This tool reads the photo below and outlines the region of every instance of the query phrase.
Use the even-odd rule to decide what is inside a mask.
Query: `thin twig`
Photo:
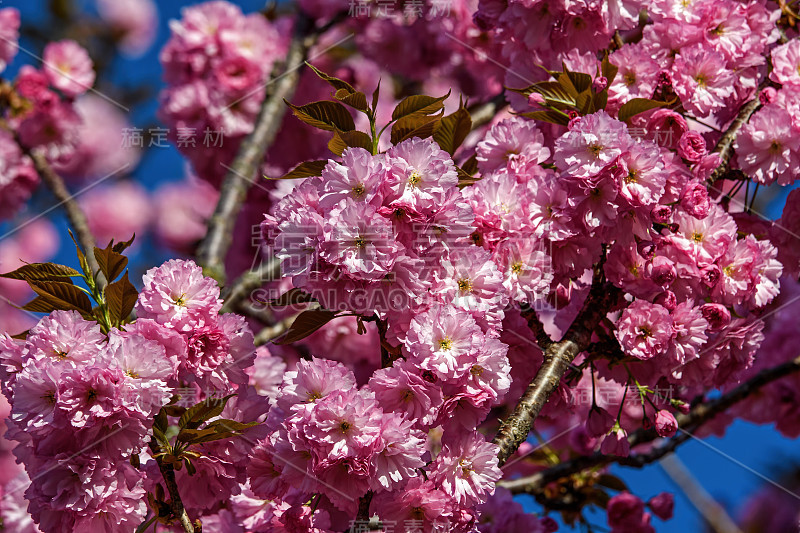
[[[160,457],[157,457],[156,460],[163,478],[171,500],[171,506],[174,517],[178,519],[185,533],[195,533],[194,527],[183,505],[179,492],[175,476],[173,465],[163,463]],[[158,449],[151,442],[151,447],[155,452]]]
[[[234,225],[251,186],[259,164],[275,138],[286,110],[284,99],[289,99],[293,94],[300,77],[300,71],[309,49],[313,44],[318,33],[313,33],[313,21],[301,12],[296,19],[294,33],[286,59],[284,73],[276,80],[268,97],[264,100],[253,130],[243,142],[221,186],[219,199],[215,210],[208,222],[208,232],[198,248],[197,257],[199,263],[207,274],[221,283],[225,281],[225,256],[231,244]]]
[[[498,485],[502,486],[514,493],[539,493],[547,484],[588,469],[615,463],[637,468],[641,468],[658,460],[672,452],[681,444],[691,438],[691,433],[703,424],[770,383],[796,372],[800,371],[800,356],[791,361],[763,370],[750,379],[728,392],[708,402],[695,405],[687,414],[676,417],[678,424],[682,431],[662,444],[646,452],[625,457],[605,455],[598,453],[582,456],[566,461],[527,477],[510,481],[501,481]],[[658,436],[653,428],[646,430],[641,428],[628,437],[630,448],[656,440]]]
[[[270,260],[263,262],[255,268],[243,274],[222,292],[222,297],[225,302],[222,308],[221,312],[232,312],[236,310],[239,303],[247,298],[253,290],[260,288],[266,282],[278,279],[280,275],[280,261],[274,258]]]
[[[545,350],[542,365],[510,416],[501,426],[493,442],[501,447],[498,456],[500,466],[513,454],[527,437],[535,420],[552,392],[559,386],[562,377],[576,356],[590,345],[592,332],[619,296],[619,289],[605,281],[603,273],[604,259],[595,265],[592,286],[583,307],[561,341],[549,344]]]
[[[667,474],[685,495],[702,516],[715,533],[742,533],[742,531],[718,502],[714,500],[711,496],[699,483],[679,458],[674,454],[661,459],[660,464]]]
[[[105,278],[101,272],[94,254],[94,249],[96,242],[89,227],[86,215],[74,197],[67,188],[64,181],[52,168],[43,154],[35,150],[30,150],[19,144],[24,153],[30,157],[40,178],[60,203],[83,251],[89,266],[94,274],[98,290],[101,294],[106,284]]]

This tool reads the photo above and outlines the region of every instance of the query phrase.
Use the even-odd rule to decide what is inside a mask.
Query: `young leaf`
[[[347,132],[336,130],[327,147],[335,154],[340,156],[348,147],[361,147],[371,153],[372,149],[372,141],[368,135],[360,131],[355,130]]]
[[[266,178],[269,179],[297,179],[301,178],[321,176],[322,171],[327,164],[329,160],[317,160],[315,161],[307,161],[300,164],[283,176],[279,178]]]
[[[477,160],[477,155],[473,154],[462,164],[460,168],[469,175],[474,175],[478,171]]]
[[[223,410],[228,400],[235,395],[229,395],[223,398],[209,398],[189,408],[181,417],[177,426],[182,430],[186,428],[191,429],[196,429],[206,421],[219,415]]]
[[[381,80],[379,77],[379,80],[375,90],[373,91],[372,98],[372,102],[371,107],[373,111],[373,113],[376,109],[377,104],[380,92],[380,86]]]
[[[635,115],[652,109],[668,105],[667,102],[653,100],[645,98],[633,98],[624,104],[619,110],[618,115],[619,120],[626,122]]]
[[[341,102],[360,111],[364,112],[369,110],[365,94],[361,92],[348,92],[347,89],[338,89],[335,94],[334,97]]]
[[[115,324],[119,324],[127,318],[135,306],[139,294],[128,278],[128,272],[119,280],[108,285],[105,290],[105,293],[108,309]]]
[[[59,309],[57,306],[51,303],[40,296],[36,296],[33,300],[22,306],[20,309],[32,312],[43,313],[51,313],[51,312]]]
[[[450,96],[450,90],[446,95],[437,98],[425,95],[413,95],[405,98],[397,105],[392,114],[392,120],[396,121],[406,117],[417,115],[427,116],[437,112],[443,109],[445,100]]]
[[[456,168],[458,176],[458,186],[461,188],[471,185],[475,183],[481,179],[481,177],[476,177],[469,174],[460,167],[457,166]]]
[[[108,281],[111,282],[117,278],[124,270],[128,262],[128,258],[113,250],[113,240],[104,250],[97,247],[94,248],[95,257],[100,268]]]
[[[441,119],[443,114],[443,110],[438,114],[433,116],[417,115],[411,115],[403,117],[393,124],[391,131],[391,140],[392,144],[397,144],[407,139],[414,137],[418,137],[422,139],[432,136],[437,130],[441,124]]]
[[[569,124],[569,117],[565,114],[550,110],[544,111],[536,111],[521,113],[520,116],[531,119],[566,126]]]
[[[51,281],[31,281],[29,284],[36,294],[40,297],[47,303],[55,307],[55,309],[68,310],[76,310],[86,317],[91,317],[92,313],[92,304],[87,295],[81,289],[70,283]]]
[[[532,86],[534,91],[542,95],[545,99],[546,104],[561,109],[572,108],[576,107],[576,100],[559,82],[554,81],[550,82],[540,82]]]
[[[77,242],[71,230],[67,230],[76,248],[76,253],[83,272],[89,275],[90,271],[87,261],[83,252]]]
[[[618,72],[618,67],[610,63],[608,59],[608,53],[606,53],[601,63],[601,75],[607,79],[608,86],[610,86],[615,78]]]
[[[0,277],[11,279],[30,281],[40,280],[59,281],[65,281],[72,277],[77,277],[82,275],[79,271],[67,266],[53,263],[29,263],[11,272],[0,275]]]
[[[565,73],[578,94],[590,89],[591,89],[593,83],[593,79],[591,75],[583,72],[573,72],[568,70],[564,64],[564,75]],[[559,77],[559,83],[561,80],[560,75]]]
[[[352,117],[345,107],[341,103],[328,101],[322,101],[314,102],[301,106],[296,106],[284,100],[298,118],[302,121],[314,127],[327,131],[332,131],[337,128],[343,131],[350,131],[355,129],[354,121]]]
[[[301,289],[297,288],[292,288],[277,298],[267,301],[268,304],[275,307],[287,307],[303,303],[307,303],[315,301],[312,296]]]
[[[123,251],[130,247],[133,242],[135,238],[135,232],[132,237],[127,241],[121,242],[114,244],[113,241],[110,243],[113,251],[121,254]]]
[[[452,156],[472,129],[472,122],[471,117],[466,108],[462,105],[453,113],[442,118],[440,126],[433,136],[438,145]]]
[[[349,93],[353,93],[357,91],[353,88],[350,84],[345,81],[335,77],[327,74],[321,71],[306,61],[305,63],[316,75],[322,79],[327,82],[338,91],[341,90],[345,90]]]
[[[272,343],[279,345],[291,344],[308,336],[319,329],[331,320],[336,317],[336,312],[322,309],[305,310],[298,315],[283,337]]]

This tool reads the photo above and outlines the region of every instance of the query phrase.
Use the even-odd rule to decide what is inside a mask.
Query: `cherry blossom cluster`
[[[217,184],[227,171],[223,165],[231,161],[243,137],[251,131],[266,91],[266,82],[276,61],[286,54],[286,24],[274,25],[259,13],[244,15],[238,6],[225,1],[213,1],[182,9],[182,20],[170,22],[171,37],[161,52],[160,59],[168,86],[161,94],[160,117],[169,127],[171,139],[191,162],[198,175]],[[196,140],[212,138],[213,148]]]
[[[241,395],[226,405],[222,416],[232,420],[256,419],[267,411],[268,403],[248,387],[249,376],[243,370],[254,362],[253,336],[243,318],[234,314],[218,315],[221,302],[217,285],[192,262],[172,260],[147,272],[137,306],[137,321],[104,334],[97,322],[85,319],[78,311],[55,311],[40,320],[21,342],[4,335],[0,340],[4,394],[12,405],[7,437],[17,442],[14,452],[32,481],[25,493],[31,515],[43,532],[58,532],[79,529],[127,532],[143,523],[147,510],[145,492],[160,481],[158,469],[152,459],[140,470],[132,466],[132,457],[146,456],[153,416],[177,394],[202,399],[235,391]],[[236,488],[243,482],[248,442],[216,444],[216,452],[199,461],[198,474],[224,479],[224,467],[239,473],[231,477]],[[200,484],[207,492],[197,496],[202,508],[213,503],[213,488],[221,485],[217,480],[216,485]],[[237,493],[228,486],[226,494]]]

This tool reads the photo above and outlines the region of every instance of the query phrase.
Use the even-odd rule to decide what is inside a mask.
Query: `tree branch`
[[[215,211],[209,220],[207,234],[198,247],[197,258],[205,273],[221,283],[225,282],[225,271],[224,260],[231,243],[234,224],[251,186],[259,164],[276,136],[286,109],[283,100],[292,97],[300,76],[300,71],[309,49],[316,40],[317,33],[313,32],[313,23],[302,11],[296,19],[294,33],[289,48],[283,74],[274,80],[272,91],[265,99],[262,105],[253,130],[243,142],[221,186],[219,199]]]
[[[619,289],[605,281],[603,272],[604,258],[595,266],[591,290],[581,310],[561,341],[546,346],[543,364],[521,398],[510,417],[503,423],[493,442],[500,446],[499,461],[500,466],[512,455],[527,437],[535,420],[552,392],[559,386],[562,377],[576,356],[588,347],[593,331],[619,296]],[[526,312],[530,323],[530,310]]]
[[[63,180],[52,168],[44,155],[37,151],[28,149],[21,144],[17,137],[17,142],[23,152],[30,157],[39,176],[42,181],[54,195],[65,212],[70,225],[74,231],[78,242],[83,249],[87,262],[95,277],[98,290],[101,294],[106,284],[105,278],[101,272],[94,254],[94,249],[96,242],[89,228],[87,218],[81,207],[67,188]]]
[[[172,511],[174,515],[179,521],[185,533],[195,533],[194,527],[183,505],[178,489],[173,466],[169,464],[164,464],[159,457],[156,460],[163,477],[167,490],[170,495]]]
[[[800,371],[800,356],[787,362],[761,371],[752,378],[726,393],[708,402],[699,404],[692,408],[689,413],[676,417],[680,429],[677,435],[667,440],[661,445],[646,452],[625,457],[610,456],[597,453],[568,460],[528,477],[497,483],[514,493],[539,493],[547,484],[591,468],[616,463],[637,468],[641,468],[667,455],[691,437],[691,433],[703,424],[763,387],[781,378]],[[628,440],[631,447],[656,440],[658,436],[653,428],[648,430],[640,429],[630,435]]]
[[[280,260],[273,258],[263,262],[255,268],[243,274],[227,288],[223,291],[222,296],[224,302],[221,312],[234,312],[237,308],[238,304],[247,298],[253,290],[260,288],[266,282],[278,279],[280,275]]]

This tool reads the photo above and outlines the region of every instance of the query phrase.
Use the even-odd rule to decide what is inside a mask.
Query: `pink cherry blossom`
[[[50,44],[45,48],[43,56],[44,71],[53,87],[61,91],[69,97],[74,97],[84,93],[91,88],[95,80],[95,74],[92,61],[85,49],[73,40],[66,40]]]

